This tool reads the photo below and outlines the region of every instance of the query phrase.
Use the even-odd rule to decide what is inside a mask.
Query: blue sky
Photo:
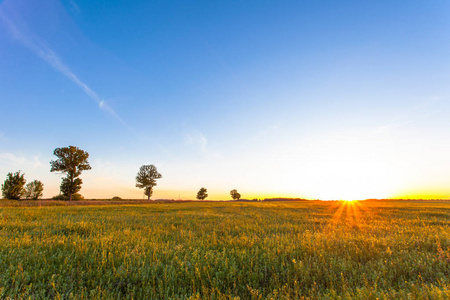
[[[450,84],[450,3],[445,1],[134,1],[55,1],[8,0],[0,2],[0,175],[22,169],[29,181],[38,179],[44,182],[44,198],[58,194],[60,177],[49,172],[53,149],[73,144],[89,152],[92,170],[84,173],[82,194],[90,198],[108,198],[116,195],[126,198],[141,198],[142,191],[134,187],[134,178],[141,164],[155,164],[163,176],[155,190],[154,198],[193,198],[200,187],[206,187],[212,199],[228,199],[230,190],[235,188],[246,198],[279,196],[330,199],[385,197],[450,197]]]

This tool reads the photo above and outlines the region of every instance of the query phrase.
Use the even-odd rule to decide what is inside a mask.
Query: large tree
[[[196,198],[199,200],[203,200],[207,198],[208,197],[207,190],[206,188],[202,187],[198,192]]]
[[[84,170],[90,170],[91,168],[88,161],[89,154],[85,151],[78,148],[74,146],[67,146],[69,147],[57,148],[54,151],[54,155],[58,157],[58,159],[50,162],[51,166],[51,172],[60,172],[66,174],[66,177],[62,179],[61,187],[61,191],[64,195],[69,197],[69,200],[72,200],[72,195],[78,192],[81,188],[82,181],[79,177]]]
[[[142,166],[141,166],[139,171],[136,177],[136,187],[145,189],[144,190],[144,194],[148,196],[148,201],[151,197],[153,192],[153,187],[157,185],[156,180],[162,177],[163,176],[159,173],[154,165],[144,165]]]
[[[238,193],[236,189],[234,189],[230,191],[230,194],[233,200],[239,200],[241,196],[240,193]]]
[[[20,174],[20,171],[13,173],[9,172],[6,179],[2,185],[2,193],[4,198],[8,199],[17,200],[21,198],[21,197],[24,193],[24,186],[26,182],[26,181],[24,177],[25,174]]]
[[[28,199],[36,200],[41,197],[42,197],[43,193],[43,184],[41,181],[35,180],[33,181],[28,183],[25,187],[25,198]]]

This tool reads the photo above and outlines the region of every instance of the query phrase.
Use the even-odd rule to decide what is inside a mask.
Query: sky
[[[237,189],[243,198],[294,197],[313,199],[424,198],[450,198],[450,1],[426,1],[170,1],[0,0],[0,182],[10,172],[23,171],[28,181],[41,180],[44,184],[44,198],[58,195],[62,175],[49,172],[54,148],[74,145],[88,152],[92,170],[82,173],[83,186],[80,193],[87,198],[143,198],[143,191],[135,187],[135,177],[141,165],[154,164],[162,176],[154,190],[153,199],[193,199],[201,187],[208,188],[209,200],[230,199],[230,189]]]

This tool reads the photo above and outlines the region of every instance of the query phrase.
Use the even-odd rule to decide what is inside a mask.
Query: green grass
[[[367,201],[352,205],[339,202],[315,202],[218,202],[158,203],[131,205],[6,207],[0,207],[0,299],[200,299],[450,299],[450,202],[391,202]]]

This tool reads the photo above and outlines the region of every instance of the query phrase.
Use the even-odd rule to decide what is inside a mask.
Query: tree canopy
[[[233,200],[239,200],[241,196],[237,191],[238,190],[234,189],[230,191],[230,194]]]
[[[199,200],[203,200],[207,198],[208,197],[207,190],[206,188],[202,187],[198,192],[196,198]]]
[[[2,193],[4,198],[8,199],[17,200],[21,198],[24,193],[24,188],[26,181],[24,177],[25,173],[19,173],[22,171],[20,171],[13,173],[9,172],[6,179],[2,185]]]
[[[33,180],[35,181],[29,182],[30,183],[26,184],[24,194],[26,199],[29,199],[36,200],[43,196],[43,186],[44,186],[42,182],[37,180]]]
[[[67,146],[69,147],[57,148],[54,151],[54,155],[58,157],[58,159],[50,162],[51,166],[51,172],[60,172],[66,174],[66,177],[62,179],[62,182],[60,187],[62,194],[69,197],[69,200],[72,200],[72,195],[78,192],[81,188],[82,181],[79,177],[83,171],[92,169],[88,161],[89,154],[85,151],[78,148],[74,146]]]
[[[136,187],[145,189],[144,190],[144,194],[147,196],[149,201],[151,197],[153,192],[153,187],[157,185],[156,180],[162,178],[162,174],[158,173],[157,168],[153,165],[144,165],[142,166],[141,166],[139,171],[136,177]]]

